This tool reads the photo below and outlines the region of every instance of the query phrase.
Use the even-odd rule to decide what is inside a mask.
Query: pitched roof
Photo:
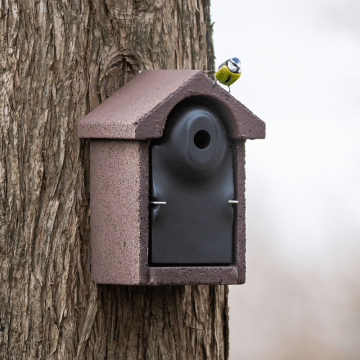
[[[227,123],[230,138],[237,139],[254,139],[265,138],[265,123],[261,120],[242,104],[232,96],[228,97],[226,91],[220,86],[212,86],[212,79],[199,70],[147,70],[140,73],[78,122],[78,137],[83,138],[140,139],[158,138],[162,136],[167,117],[176,104],[189,97],[198,97],[198,99],[219,111]]]

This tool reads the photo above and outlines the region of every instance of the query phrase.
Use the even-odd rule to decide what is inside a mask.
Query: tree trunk
[[[191,69],[214,68],[214,58],[208,0],[0,0],[0,116],[1,120],[0,153],[0,359],[7,359],[217,359],[227,359],[228,353],[227,286],[107,286],[94,284],[90,279],[89,215],[89,142],[77,139],[77,121],[94,108],[142,69]]]

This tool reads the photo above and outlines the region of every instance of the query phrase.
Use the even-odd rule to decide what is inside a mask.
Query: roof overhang
[[[226,90],[219,86],[212,86],[213,80],[199,70],[147,70],[140,73],[78,122],[78,137],[83,138],[133,139],[142,140],[161,137],[164,129],[167,118],[172,109],[180,102],[189,98],[195,98],[207,105],[214,108],[219,112],[226,123],[229,137],[233,139],[265,139],[265,123],[231,95],[229,98]]]

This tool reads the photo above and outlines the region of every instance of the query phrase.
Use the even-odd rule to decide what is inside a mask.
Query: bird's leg
[[[228,95],[229,98],[230,96],[230,86],[228,86],[229,90]]]
[[[217,79],[216,79],[213,84],[212,86],[214,87],[216,85],[217,81]]]

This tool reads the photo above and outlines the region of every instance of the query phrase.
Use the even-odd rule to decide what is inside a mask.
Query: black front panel
[[[162,205],[150,204],[150,225],[151,229],[150,264],[157,265],[188,264],[194,265],[199,264],[216,265],[232,263],[233,226],[234,214],[233,206],[227,202],[234,199],[234,183],[232,150],[227,137],[225,128],[216,114],[204,106],[185,103],[173,110],[169,116],[162,139],[151,141],[151,172],[150,201],[167,202]]]

